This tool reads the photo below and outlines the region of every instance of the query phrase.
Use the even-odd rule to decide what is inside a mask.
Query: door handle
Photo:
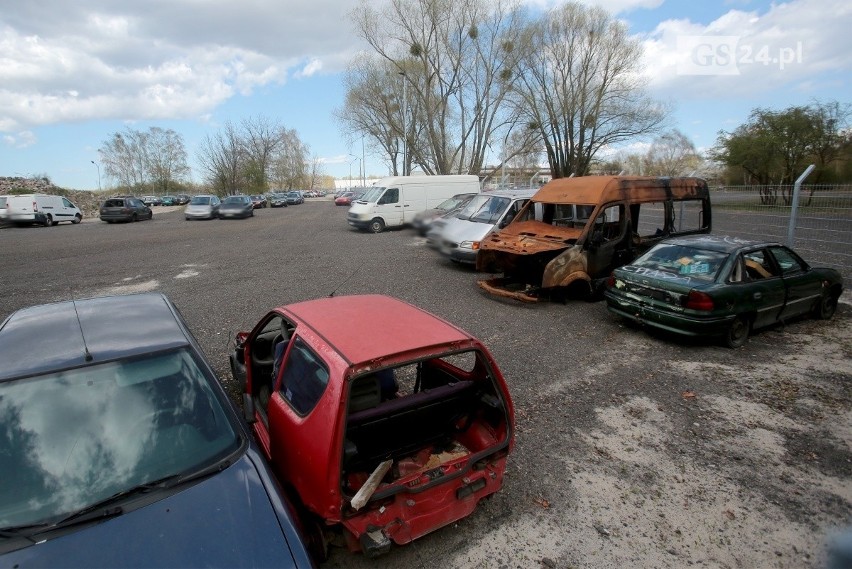
[[[762,297],[762,293],[760,292],[756,292],[753,294],[753,298],[756,300],[760,300]]]

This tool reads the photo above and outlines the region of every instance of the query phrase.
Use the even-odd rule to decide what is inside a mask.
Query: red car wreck
[[[481,499],[501,489],[507,456],[513,445],[513,407],[504,378],[486,347],[480,341],[444,320],[404,302],[384,295],[323,298],[279,307],[267,314],[252,331],[238,334],[231,370],[243,387],[246,415],[278,478],[303,514],[304,529],[318,559],[322,559],[335,532],[342,532],[348,547],[374,557],[389,550],[392,542],[401,545],[469,515]]]

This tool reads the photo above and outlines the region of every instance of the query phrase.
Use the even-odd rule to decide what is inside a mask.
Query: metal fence
[[[832,267],[840,271],[848,284],[852,279],[852,185],[801,185],[795,216],[795,223],[792,229],[794,185],[774,186],[737,186],[711,187],[712,223],[714,234],[726,234],[748,239],[772,239],[791,246],[811,264]]]

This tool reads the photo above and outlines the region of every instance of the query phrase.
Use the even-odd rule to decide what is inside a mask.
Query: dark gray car
[[[119,221],[132,222],[143,220],[150,220],[153,216],[152,210],[139,199],[131,196],[121,196],[107,199],[103,203],[100,208],[99,216],[101,220],[111,223]]]
[[[219,219],[234,218],[245,218],[254,216],[254,207],[251,198],[246,195],[233,195],[225,198],[221,203],[219,207]]]

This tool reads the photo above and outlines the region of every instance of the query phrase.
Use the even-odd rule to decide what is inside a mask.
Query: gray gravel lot
[[[476,272],[439,259],[409,228],[375,235],[351,231],[345,222],[346,210],[324,199],[291,208],[258,210],[254,219],[185,222],[179,210],[155,208],[154,221],[111,225],[93,221],[74,226],[0,229],[0,319],[25,306],[66,299],[145,290],[162,290],[177,304],[230,393],[234,391],[226,361],[232,333],[252,327],[271,307],[330,294],[384,293],[404,299],[450,320],[482,339],[493,353],[509,383],[516,406],[517,438],[503,490],[480,506],[472,516],[373,561],[335,549],[328,567],[823,567],[826,539],[852,517],[852,310],[846,293],[834,321],[802,320],[755,334],[740,351],[650,334],[620,323],[600,302],[570,301],[566,304],[525,305],[488,298],[475,286]]]

